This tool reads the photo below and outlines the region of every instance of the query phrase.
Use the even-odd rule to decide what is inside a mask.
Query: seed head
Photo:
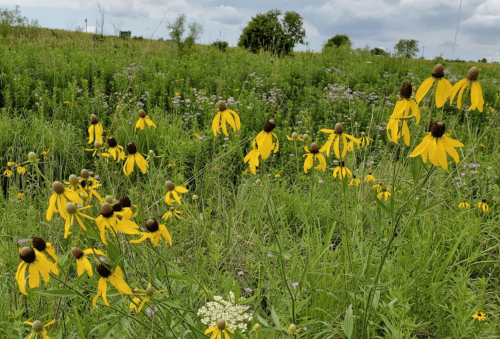
[[[94,143],[94,147],[95,149],[99,149],[103,146],[102,145],[99,141],[95,141]]]
[[[264,125],[263,129],[265,132],[270,133],[275,127],[275,122],[272,118],[271,120],[267,120]]]
[[[153,233],[154,232],[158,231],[159,227],[159,226],[158,222],[154,219],[148,219],[146,222],[146,227],[148,230],[149,231]]]
[[[343,127],[341,123],[336,123],[334,129],[334,133],[338,135],[341,135],[343,132]]]
[[[105,202],[109,204],[113,204],[114,200],[114,199],[111,195],[107,195],[105,198]]]
[[[67,214],[73,215],[77,213],[77,207],[74,203],[68,202],[66,206],[66,211],[69,213]]]
[[[292,134],[292,138],[293,140],[297,140],[298,138],[298,133],[294,132]]]
[[[468,71],[467,75],[467,79],[470,81],[476,81],[478,77],[479,73],[479,69],[478,68],[474,66]]]
[[[79,184],[79,180],[77,176],[73,174],[71,174],[68,179],[69,183],[73,186],[77,186]]]
[[[319,153],[319,147],[317,143],[313,142],[310,146],[310,153],[315,154]]]
[[[404,82],[401,88],[400,93],[401,97],[405,99],[410,99],[412,94],[412,87],[410,83],[406,82]]]
[[[100,263],[96,266],[96,270],[101,277],[106,278],[110,276],[112,272],[111,271],[107,266],[108,265],[102,264],[104,263]]]
[[[32,330],[37,333],[41,332],[43,329],[43,323],[39,320],[37,320],[33,322],[32,326]],[[35,336],[37,336],[36,334]]]
[[[34,237],[32,240],[32,244],[34,248],[40,252],[44,251],[46,249],[47,245],[44,239],[40,237]]]
[[[98,117],[94,114],[93,113],[90,117],[91,124],[97,124],[99,121]]]
[[[119,212],[123,210],[123,207],[121,203],[119,202],[114,204],[113,205],[113,211],[115,212]]]
[[[257,179],[255,182],[256,187],[257,186],[261,186],[262,184],[262,183],[261,179]]]
[[[482,203],[486,203],[486,199],[482,199]]]
[[[101,208],[101,215],[107,218],[111,217],[113,214],[113,207],[112,205],[108,203],[104,203]]]
[[[137,154],[137,149],[135,143],[129,143],[127,146],[127,152],[131,155],[135,154],[136,152]]]
[[[433,137],[438,138],[442,137],[445,131],[445,123],[440,121],[438,122],[431,122],[430,127],[430,131]]]
[[[196,195],[193,195],[192,198],[192,200],[196,201],[197,200],[200,198]]]
[[[57,181],[56,181],[54,182],[53,183],[53,188],[54,192],[58,194],[62,194],[63,193],[65,189],[63,184],[61,182]]]
[[[365,132],[361,132],[361,136],[364,137],[366,136],[366,133]]]
[[[140,109],[138,113],[140,117],[141,118],[145,118],[146,116],[146,112],[142,109]]]
[[[443,77],[444,75],[444,68],[442,64],[438,64],[434,67],[432,75],[433,77],[438,79]]]
[[[90,178],[90,172],[88,170],[84,169],[82,169],[81,172],[81,177],[84,179],[88,178],[89,176]]]
[[[222,330],[226,329],[226,322],[224,320],[220,319],[217,322],[218,329],[222,331]]]
[[[28,160],[32,162],[36,162],[38,159],[36,153],[32,152],[29,152],[28,156]]]
[[[84,253],[81,249],[77,247],[73,247],[71,250],[73,256],[77,259],[79,259],[83,257]]]
[[[131,207],[132,205],[131,201],[127,196],[123,196],[120,200],[121,205],[125,208],[127,207]]]
[[[308,134],[304,134],[303,136],[302,134],[302,138],[304,142],[308,142],[310,139],[310,138]]]
[[[171,206],[173,207],[170,207],[169,211],[170,209],[170,212],[174,212],[175,211],[175,207]]]
[[[117,142],[115,138],[113,137],[109,137],[108,139],[107,137],[107,142],[110,148],[113,148],[117,146]]]
[[[222,112],[226,110],[227,109],[226,105],[223,101],[219,101],[218,104],[218,111]]]
[[[146,289],[146,296],[148,297],[152,297],[154,293],[154,287],[150,286],[149,285]]]
[[[20,253],[20,257],[23,261],[27,263],[31,263],[35,261],[36,257],[36,254],[33,248],[29,247],[23,247]]]
[[[173,191],[175,189],[175,185],[172,181],[168,180],[165,183],[165,185],[168,191]]]

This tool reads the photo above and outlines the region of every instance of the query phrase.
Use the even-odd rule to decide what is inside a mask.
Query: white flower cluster
[[[229,294],[229,301],[224,300],[221,296],[214,296],[215,301],[209,302],[198,310],[197,315],[201,318],[201,322],[210,328],[217,325],[217,321],[221,319],[225,321],[228,327],[232,330],[239,330],[244,333],[247,328],[247,324],[252,320],[253,316],[251,313],[246,313],[249,308],[249,306],[235,304],[235,297],[232,291]],[[244,301],[244,298],[240,299]]]

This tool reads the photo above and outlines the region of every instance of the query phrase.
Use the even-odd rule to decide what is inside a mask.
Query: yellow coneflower
[[[489,207],[487,203],[486,204],[486,199],[481,199],[483,200],[474,205],[477,206],[479,210],[482,210],[483,212],[487,212],[489,211]]]
[[[94,114],[93,113],[90,117],[91,124],[88,129],[89,136],[89,140],[88,142],[89,144],[95,142],[93,141],[98,141],[102,146],[103,142],[103,137],[102,135],[104,131],[102,125],[99,121],[98,117]],[[41,153],[44,154],[44,152]],[[48,149],[47,152],[48,154]]]
[[[386,188],[382,188],[382,190],[377,194],[377,198],[380,200],[382,200],[386,201],[390,198],[391,194]]]
[[[461,80],[454,85],[451,90],[450,106],[458,92],[457,104],[457,108],[461,109],[464,90],[470,86],[471,100],[471,105],[467,110],[473,110],[477,108],[480,112],[483,112],[484,99],[483,98],[481,85],[477,80],[479,73],[479,69],[476,67],[472,67],[468,72],[466,78]]]
[[[103,151],[101,142],[97,141],[95,141],[94,144],[94,148],[85,148],[85,151],[89,151],[93,152],[92,157],[96,157],[95,156],[97,153],[100,157],[102,152]]]
[[[102,256],[106,256],[105,253],[99,250],[91,248],[85,250],[81,250],[81,249],[77,247],[73,247],[71,250],[72,256],[76,259],[77,269],[77,275],[80,276],[86,272],[89,277],[93,277],[93,272],[92,267],[90,262],[86,256],[92,254]]]
[[[64,239],[66,239],[70,233],[70,228],[74,223],[75,220],[82,230],[86,232],[86,227],[83,222],[81,218],[83,218],[94,221],[95,219],[81,212],[92,207],[91,205],[79,208],[73,203],[68,202],[66,206],[66,211],[68,216],[65,220],[65,224]]]
[[[294,324],[290,324],[290,325],[286,330],[290,335],[294,335],[299,333],[300,332],[300,328],[299,328]]]
[[[463,147],[464,145],[457,140],[450,138],[448,134],[444,134],[445,130],[445,124],[442,122],[436,122],[430,121],[429,128],[430,132],[425,136],[423,140],[410,155],[410,157],[415,157],[421,154],[424,164],[429,159],[434,166],[440,166],[446,171],[448,168],[447,154],[449,154],[458,165],[459,157],[458,153],[455,149],[455,147]]]
[[[478,311],[480,312],[476,312],[472,315],[472,319],[473,318],[479,321],[485,321],[486,319],[486,314],[484,312]]]
[[[107,283],[108,281],[119,291],[121,295],[125,294],[129,295],[133,294],[133,293],[129,286],[123,279],[123,272],[118,265],[113,272],[107,265],[102,263],[100,263],[96,266],[96,270],[101,277],[98,283],[98,290],[97,294],[93,299],[93,306],[96,306],[98,298],[101,296],[105,304],[109,306],[106,296],[107,288]]]
[[[367,147],[373,139],[367,136],[365,132],[361,132],[361,137],[360,139],[361,143],[361,147]]]
[[[188,190],[184,187],[180,186],[176,186],[172,181],[168,180],[164,183],[168,191],[165,197],[165,201],[168,205],[172,205],[175,200],[179,205],[181,205],[181,201],[179,196],[178,193],[181,194],[186,193],[190,190]],[[171,199],[172,195],[174,199]]]
[[[41,153],[43,155],[48,155],[50,151],[50,148],[46,148],[48,149],[44,149]],[[91,143],[90,141],[89,143]]]
[[[314,142],[310,145],[310,149],[308,146],[304,146],[304,150],[307,152],[302,156],[304,157],[308,156],[307,157],[304,163],[304,172],[307,173],[309,169],[313,168],[315,160],[318,160],[319,162],[318,166],[314,167],[314,169],[324,171],[322,172],[326,171],[326,167],[327,165],[326,160],[323,154],[319,153],[319,146]]]
[[[244,158],[244,162],[249,164],[250,171],[255,175],[256,175],[256,169],[259,165],[259,161],[260,153],[257,147],[257,145],[255,139],[252,142],[252,149]]]
[[[161,239],[162,239],[172,247],[172,238],[165,225],[161,224],[161,225],[154,219],[149,219],[146,223],[146,229],[151,233],[142,232],[142,237],[138,239],[132,240],[130,242],[135,244],[140,243],[150,238],[151,243],[156,247]]]
[[[458,207],[461,209],[466,208],[464,209],[469,209],[471,207],[469,203],[464,200],[462,202],[458,204]]]
[[[286,136],[288,140],[293,141],[303,141],[302,137],[297,133],[295,132],[293,132],[291,136],[291,137],[287,135],[288,136]]]
[[[121,198],[119,202],[113,205],[113,209],[117,215],[119,215],[126,219],[130,220],[136,217],[139,211],[136,204],[132,204],[131,200],[126,196],[125,196]],[[134,209],[131,208],[133,207]]]
[[[105,234],[105,230],[108,229],[115,235],[119,232],[122,232],[126,234],[140,234],[139,227],[136,223],[130,220],[123,218],[120,219],[114,212],[112,205],[108,203],[104,203],[101,208],[101,215],[95,219],[97,225],[100,233],[100,237],[103,244],[107,245],[107,242]]]
[[[123,151],[123,147],[117,144],[117,142],[114,137],[109,137],[111,138],[107,138],[107,143],[109,147],[107,151],[100,154],[103,156],[110,156],[117,162],[118,162],[125,159],[125,152]]]
[[[432,76],[423,81],[418,89],[416,95],[416,101],[418,105],[423,98],[435,83],[435,95],[434,93],[436,107],[441,108],[444,104],[451,94],[452,86],[450,82],[444,77],[444,68],[442,64],[437,64],[433,70]]]
[[[417,125],[420,121],[420,112],[417,104],[412,97],[412,87],[410,83],[404,82],[400,91],[400,99],[396,104],[393,112],[390,118],[386,129],[388,140],[397,144],[399,139],[402,138],[408,147],[410,143],[410,134],[407,122],[409,118],[415,117]],[[400,126],[402,130],[399,130]]]
[[[172,206],[169,209],[162,217],[163,220],[168,220],[168,218],[172,217],[172,218],[174,217],[180,220],[183,219],[179,216],[184,212],[176,210],[176,208]]]
[[[344,162],[342,159],[340,162],[339,160],[339,164],[333,171],[333,177],[337,179],[337,175],[340,179],[342,179],[346,177],[350,178],[352,177],[352,173],[348,168],[344,166]]]
[[[24,200],[25,194],[22,190],[18,192],[17,197],[19,200]]]
[[[380,193],[383,189],[383,185],[384,184],[380,183],[375,185],[374,184],[373,189],[377,191],[377,193]]]
[[[23,247],[20,252],[21,263],[18,266],[15,277],[22,294],[27,295],[26,288],[26,272],[27,270],[29,275],[28,284],[30,288],[35,288],[40,286],[40,275],[46,283],[49,281],[52,264],[48,260],[43,253],[37,251],[31,247]]]
[[[61,216],[65,219],[69,216],[66,211],[66,206],[69,201],[78,204],[83,204],[83,201],[79,195],[75,192],[69,189],[66,189],[62,183],[56,180],[53,184],[53,188],[54,192],[49,200],[49,206],[46,214],[46,218],[49,222],[52,219],[53,213],[57,210]]]
[[[210,339],[223,339],[222,336],[224,333],[224,339],[229,339],[229,336],[226,331],[231,332],[229,333],[234,334],[234,331],[228,328],[228,326],[224,320],[218,320],[216,325],[206,330],[205,330],[204,334],[207,334],[212,333]]]
[[[127,158],[123,167],[123,171],[126,176],[129,176],[133,172],[134,168],[134,164],[136,164],[142,173],[145,174],[149,166],[145,159],[141,154],[137,152],[137,149],[135,143],[129,143],[127,146],[127,151],[129,154]]]
[[[3,175],[7,177],[11,177],[13,175],[13,171],[7,168],[3,173]]]
[[[330,154],[330,149],[333,143],[333,148],[335,155],[338,159],[344,158],[348,151],[349,147],[347,139],[358,145],[362,142],[358,138],[353,137],[348,134],[343,132],[343,127],[341,123],[337,123],[333,130],[329,129],[320,129],[320,132],[326,133],[330,134],[330,135],[327,141],[319,151],[320,152],[326,152],[327,158]],[[340,144],[342,140],[342,145]],[[342,146],[342,151],[340,150]]]
[[[277,135],[273,132],[272,132],[275,127],[275,121],[272,119],[266,121],[264,125],[263,130],[257,135],[255,139],[257,146],[257,148],[263,160],[265,160],[272,152],[277,153],[279,149],[279,141]],[[273,136],[276,140],[275,144],[273,141]]]
[[[129,308],[137,313],[141,311],[145,304],[147,302],[156,294],[166,292],[166,290],[159,290],[155,291],[155,290],[151,284],[152,283],[148,283],[148,287],[144,290],[140,289],[134,289],[134,294],[133,292],[134,297],[131,302]]]
[[[17,173],[20,175],[24,175],[26,172],[26,168],[21,165],[18,165],[17,169]]]
[[[145,125],[156,128],[156,126],[153,121],[149,118],[143,109],[140,109],[138,113],[139,117],[139,118],[135,125],[134,131],[138,128],[139,128],[144,131]]]
[[[33,322],[26,321],[23,323],[32,327],[32,331],[28,337],[26,338],[29,339],[49,339],[51,338],[47,335],[47,331],[46,328],[52,325],[57,321],[55,319],[43,325],[43,323],[39,320],[37,320]]]
[[[215,137],[220,133],[221,127],[224,135],[229,136],[227,129],[226,122],[230,125],[235,133],[241,128],[241,124],[240,119],[237,113],[232,110],[228,110],[225,103],[222,101],[218,101],[218,112],[215,116],[212,123],[212,130]]]
[[[98,188],[101,186],[98,180],[95,179],[90,176],[90,172],[85,169],[81,171],[81,179],[79,180],[79,184],[81,188],[81,189],[87,197],[87,202],[85,203],[89,204],[90,200],[93,196],[102,204],[104,200],[96,190]]]
[[[373,177],[372,172],[369,172],[367,176],[365,178],[365,182],[375,182],[376,180],[374,176]]]
[[[362,181],[354,175],[353,176],[350,182],[349,183],[350,186],[356,186],[356,187],[360,185]]]
[[[33,248],[38,252],[36,253],[42,253],[47,259],[50,271],[59,276],[59,270],[57,266],[58,261],[58,257],[55,250],[50,242],[45,242],[44,238],[38,237],[34,237],[32,240],[32,244]]]

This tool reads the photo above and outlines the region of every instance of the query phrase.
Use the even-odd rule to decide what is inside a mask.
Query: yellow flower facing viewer
[[[212,122],[212,130],[216,138],[220,133],[221,127],[224,135],[229,136],[226,123],[230,125],[235,133],[241,128],[241,124],[240,119],[237,113],[232,110],[228,110],[225,103],[223,101],[219,101],[218,106],[218,112],[215,116]]]
[[[78,204],[83,204],[82,198],[75,192],[69,189],[65,188],[63,184],[56,180],[53,184],[53,188],[54,192],[51,196],[49,200],[49,206],[47,210],[46,217],[47,221],[51,220],[54,212],[57,210],[61,216],[65,219],[69,216],[66,211],[66,206],[68,202],[72,202]]]
[[[479,321],[485,321],[486,319],[486,314],[483,312],[476,312],[472,315],[472,319],[473,318]]]
[[[134,289],[134,294],[133,292],[134,297],[131,302],[129,308],[137,313],[141,311],[145,304],[147,302],[156,294],[166,292],[166,290],[161,290],[155,291],[154,287],[149,282],[148,285],[146,289],[145,290],[139,289]]]
[[[358,139],[349,135],[349,134],[343,132],[343,127],[341,123],[337,123],[333,130],[329,129],[320,129],[320,132],[326,133],[330,135],[327,141],[321,148],[319,151],[320,153],[326,152],[327,158],[330,154],[330,150],[333,143],[333,148],[335,155],[338,159],[344,158],[348,151],[349,147],[347,139],[360,146],[361,141]]]
[[[212,333],[210,339],[228,339],[230,338],[227,332],[231,332],[229,333],[234,334],[233,330],[229,329],[225,321],[223,320],[218,320],[216,325],[206,330],[205,330],[204,334],[207,334]],[[222,337],[224,334],[224,338]]]
[[[101,277],[98,283],[98,290],[97,294],[93,299],[92,305],[96,307],[98,298],[102,296],[104,303],[109,306],[106,296],[107,292],[107,281],[118,290],[122,296],[125,294],[129,295],[133,294],[133,293],[129,286],[123,279],[123,272],[118,265],[113,272],[106,264],[100,263],[96,266],[96,270]]]
[[[470,86],[471,100],[471,105],[467,110],[473,110],[477,108],[480,112],[483,112],[484,99],[483,98],[481,85],[477,80],[479,73],[478,67],[472,67],[468,72],[466,78],[459,81],[451,88],[450,106],[458,92],[457,103],[457,107],[461,110],[463,96],[465,89]]]
[[[71,250],[72,256],[76,259],[77,269],[77,275],[80,276],[86,272],[89,278],[93,276],[93,272],[91,264],[86,255],[92,254],[102,256],[106,256],[105,253],[99,250],[91,248],[85,250],[81,250],[81,249],[77,247],[73,247]]]
[[[310,146],[310,148],[306,146],[304,146],[304,150],[306,151],[306,154],[302,156],[306,157],[304,164],[304,172],[307,173],[309,169],[313,168],[315,160],[318,160],[319,164],[313,169],[324,171],[322,172],[326,171],[326,167],[327,165],[326,160],[323,154],[319,153],[319,146],[314,141]]]
[[[89,144],[94,142],[95,141],[99,142],[102,146],[103,142],[103,132],[104,132],[102,124],[99,121],[98,117],[94,114],[93,113],[90,117],[91,124],[88,129],[89,136],[89,140],[88,142]]]
[[[174,217],[180,220],[182,219],[180,215],[184,212],[180,211],[177,211],[175,207],[171,206],[167,212],[162,216],[162,219],[166,221],[167,220],[170,218],[174,218]]]
[[[25,321],[24,324],[31,326],[32,326],[32,331],[28,337],[26,338],[29,339],[49,339],[51,338],[47,335],[47,331],[46,328],[52,325],[57,321],[55,319],[51,321],[44,325],[43,324],[40,320],[37,320],[33,322]]]
[[[365,182],[375,182],[376,180],[374,176],[373,177],[372,172],[369,172],[367,176],[365,178]]]
[[[137,128],[141,128],[139,129],[144,130],[146,124],[148,127],[152,127],[156,128],[156,126],[153,121],[149,118],[143,109],[140,109],[138,113],[139,117],[139,118],[135,125],[134,132]]]
[[[259,165],[259,161],[260,153],[257,147],[256,141],[255,138],[252,142],[252,150],[245,156],[244,161],[244,162],[249,164],[250,171],[255,175],[256,175],[256,169]]]
[[[164,183],[167,189],[167,193],[165,197],[165,203],[169,205],[172,205],[175,200],[180,206],[182,204],[180,198],[178,194],[188,193],[186,192],[190,191],[188,190],[184,187],[180,186],[176,186],[172,181],[168,180]]]
[[[489,207],[487,203],[486,204],[486,199],[482,199],[482,201],[478,202],[475,206],[479,207],[478,208],[478,210],[482,210],[485,213],[489,211]]]
[[[127,146],[127,151],[129,154],[127,158],[123,167],[123,171],[126,176],[128,176],[132,173],[134,169],[134,165],[137,165],[140,171],[145,175],[149,165],[141,154],[137,152],[137,149],[135,143],[129,143]]]
[[[469,203],[464,200],[462,202],[458,204],[458,207],[461,209],[469,209],[471,207]]]
[[[458,165],[459,157],[458,153],[455,149],[455,147],[463,147],[464,145],[457,140],[450,138],[445,132],[445,126],[444,122],[430,122],[429,127],[430,132],[425,136],[423,140],[410,155],[410,157],[415,157],[421,154],[424,164],[429,159],[433,165],[437,167],[441,166],[446,171],[448,168],[447,154],[449,154]]]
[[[132,240],[130,242],[135,244],[140,243],[150,238],[150,240],[154,247],[158,246],[159,241],[163,239],[167,243],[172,247],[172,238],[165,225],[161,224],[160,226],[155,219],[149,219],[146,223],[146,228],[150,233],[142,232],[142,237],[138,239]]]
[[[22,294],[27,295],[26,288],[26,278],[28,281],[29,288],[35,288],[40,286],[40,275],[46,284],[49,281],[52,264],[48,260],[43,253],[41,253],[31,247],[23,247],[20,252],[21,263],[18,266],[15,277]],[[28,278],[26,276],[26,271],[28,271]]]
[[[123,151],[123,147],[117,144],[117,142],[114,137],[109,137],[111,138],[107,138],[107,143],[109,147],[107,151],[102,153],[101,155],[104,156],[110,156],[117,162],[118,162],[125,159],[125,152]]]
[[[257,145],[257,148],[263,160],[265,160],[272,152],[277,153],[279,149],[279,141],[277,135],[273,131],[275,127],[275,121],[272,119],[266,121],[264,125],[263,130],[256,136],[255,141]],[[276,140],[275,144],[273,141],[273,136]]]
[[[442,64],[437,64],[433,70],[432,76],[428,78],[422,82],[416,93],[416,101],[418,105],[433,85],[435,85],[434,97],[436,106],[437,108],[441,108],[449,97],[451,96],[452,85],[444,76],[444,68]]]
[[[344,162],[342,159],[340,162],[339,160],[339,164],[333,171],[333,177],[335,178],[339,177],[339,179],[342,179],[346,177],[351,178],[352,178],[352,173],[348,168],[344,166]]]
[[[140,234],[139,227],[136,223],[132,221],[125,218],[118,218],[113,209],[113,206],[107,203],[104,203],[101,208],[101,215],[95,219],[97,225],[100,233],[100,237],[103,244],[107,245],[106,234],[106,230],[109,230],[114,237],[119,232],[131,235]]]

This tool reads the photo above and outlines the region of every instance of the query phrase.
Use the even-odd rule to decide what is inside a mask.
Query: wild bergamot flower
[[[462,202],[458,204],[458,207],[461,209],[466,208],[464,209],[469,209],[471,207],[469,203],[464,200]]]
[[[21,263],[18,266],[15,277],[20,290],[25,295],[29,295],[26,291],[26,271],[28,271],[28,284],[30,288],[35,288],[40,286],[40,275],[46,283],[49,281],[51,269],[53,264],[48,261],[44,254],[39,252],[31,247],[23,247],[20,252]]]
[[[319,152],[319,146],[314,141],[310,146],[310,148],[304,145],[304,149],[307,153],[303,157],[307,156],[305,161],[304,164],[304,172],[307,173],[309,169],[313,168],[315,160],[318,160],[319,164],[314,169],[323,171],[323,173],[326,169],[326,164],[327,166],[326,160],[323,154]]]
[[[53,213],[57,210],[61,216],[65,219],[69,216],[66,211],[66,206],[69,201],[78,204],[83,204],[83,201],[79,195],[75,192],[69,189],[65,188],[63,184],[56,180],[53,184],[53,188],[54,192],[50,198],[49,202],[49,206],[46,214],[46,218],[49,222],[52,219]]]
[[[486,319],[486,314],[484,312],[478,311],[480,312],[476,312],[471,316],[475,319],[479,321],[485,321]]]
[[[105,263],[100,263],[96,266],[96,270],[101,277],[98,283],[98,290],[97,294],[93,299],[93,306],[96,306],[98,298],[101,296],[105,304],[109,306],[106,296],[107,288],[107,283],[108,281],[119,291],[121,295],[125,294],[129,295],[133,294],[133,293],[129,286],[123,279],[123,273],[120,267],[118,266],[112,271]]]
[[[212,130],[215,137],[220,133],[221,127],[223,132],[226,136],[229,136],[227,129],[226,122],[230,125],[235,133],[241,128],[241,124],[240,119],[237,113],[232,110],[228,110],[225,103],[223,101],[219,101],[218,106],[218,112],[215,116],[212,123]]]
[[[165,225],[161,224],[160,226],[155,219],[149,219],[146,223],[146,228],[150,233],[143,232],[141,233],[142,237],[138,239],[129,241],[135,244],[140,243],[150,238],[151,243],[156,247],[161,239],[162,239],[172,247],[172,238]]]
[[[141,311],[145,304],[147,302],[156,294],[164,292],[166,292],[166,290],[159,290],[155,291],[154,287],[149,282],[146,290],[138,289],[134,289],[134,294],[133,292],[134,297],[131,302],[129,308],[137,313]]]
[[[260,153],[257,147],[257,145],[255,139],[254,139],[252,143],[252,150],[245,156],[244,161],[244,162],[249,164],[250,171],[255,175],[256,175],[256,169],[259,165],[259,161]]]
[[[122,232],[126,234],[140,234],[139,227],[136,223],[132,221],[125,218],[120,218],[114,213],[113,206],[107,203],[104,203],[101,208],[101,215],[95,219],[97,225],[100,232],[100,237],[103,244],[107,245],[107,242],[105,234],[106,229],[110,230],[115,237],[118,232]]]
[[[333,171],[333,177],[335,178],[339,177],[339,179],[342,179],[346,177],[352,178],[352,173],[346,166],[345,168],[345,164],[343,160],[339,161],[338,165]]]
[[[408,127],[407,120],[412,117],[415,117],[417,125],[420,121],[420,112],[417,104],[412,97],[412,87],[410,83],[404,82],[399,93],[401,98],[397,103],[387,125],[387,134],[388,140],[397,144],[399,139],[403,138],[406,145],[409,146],[410,142],[410,132]],[[402,130],[399,130],[400,126]]]
[[[477,80],[479,73],[478,67],[472,67],[468,72],[466,78],[461,80],[454,85],[451,90],[450,104],[452,103],[458,92],[457,104],[457,108],[461,109],[464,90],[470,86],[471,100],[471,105],[467,110],[473,110],[477,108],[480,112],[483,112],[484,99],[483,98],[481,85]]]
[[[108,152],[104,152],[100,155],[105,156],[110,156],[117,162],[118,162],[125,159],[125,153],[122,146],[118,145],[116,139],[113,137],[109,137],[111,138],[107,138],[107,143],[109,147],[107,151]]]
[[[81,250],[81,249],[77,247],[73,247],[71,250],[73,256],[76,260],[77,268],[77,275],[80,276],[86,272],[89,277],[93,277],[93,271],[90,262],[86,256],[92,254],[102,256],[106,256],[105,253],[99,250],[91,248],[85,250]]]
[[[429,127],[430,132],[425,136],[423,140],[410,155],[410,157],[415,157],[421,154],[424,164],[429,159],[434,166],[440,166],[446,171],[448,168],[447,154],[449,154],[458,165],[459,157],[458,153],[455,149],[455,147],[463,147],[464,145],[457,140],[450,138],[448,134],[444,134],[445,130],[445,122],[430,122]]]
[[[434,84],[435,84],[435,90],[434,95],[435,99],[436,107],[441,108],[444,104],[451,94],[452,85],[444,76],[444,68],[442,64],[437,64],[433,70],[432,76],[428,78],[422,82],[416,93],[416,101],[418,105],[420,102]]]
[[[325,152],[328,157],[330,154],[330,149],[333,143],[333,148],[335,155],[338,159],[344,158],[347,153],[349,147],[348,144],[347,139],[358,145],[362,142],[358,138],[353,137],[348,134],[343,132],[343,127],[341,123],[337,123],[333,130],[329,129],[320,129],[320,132],[326,133],[330,134],[330,135],[327,141],[319,151],[320,152]],[[342,145],[340,144],[342,140]],[[340,150],[342,146],[342,151]]]
[[[33,322],[25,321],[24,324],[31,326],[32,326],[32,331],[28,337],[26,338],[29,339],[49,339],[51,338],[47,335],[47,331],[46,328],[52,325],[57,321],[55,319],[51,321],[44,325],[43,324],[40,320],[37,320]]]
[[[141,154],[137,152],[137,149],[135,143],[129,143],[127,146],[127,151],[129,154],[127,158],[123,167],[124,175],[129,176],[133,172],[134,168],[134,164],[136,164],[142,173],[145,174],[149,165]]]
[[[103,142],[103,137],[102,135],[104,131],[102,125],[99,121],[98,117],[94,114],[93,113],[90,117],[91,124],[88,129],[89,136],[89,140],[88,142],[89,144],[94,142],[95,141],[99,142],[102,146]]]
[[[477,206],[479,210],[482,210],[483,212],[487,212],[489,211],[489,207],[487,203],[486,204],[486,199],[481,199],[483,200],[479,202],[474,206]]]
[[[180,198],[178,194],[186,193],[189,191],[184,187],[180,186],[176,186],[172,181],[168,180],[164,183],[168,191],[165,197],[165,201],[168,205],[172,205],[175,200],[180,206],[181,202]]]
[[[144,131],[145,125],[156,128],[156,126],[153,121],[149,118],[143,109],[140,109],[138,113],[139,117],[139,118],[135,125],[134,131],[138,128],[139,128]]]
[[[275,121],[272,119],[266,121],[264,125],[263,130],[257,135],[255,139],[257,146],[257,148],[263,160],[265,160],[272,152],[277,153],[279,149],[279,141],[277,135],[273,132],[272,132],[275,127]],[[276,138],[276,143],[273,142],[273,137]]]

